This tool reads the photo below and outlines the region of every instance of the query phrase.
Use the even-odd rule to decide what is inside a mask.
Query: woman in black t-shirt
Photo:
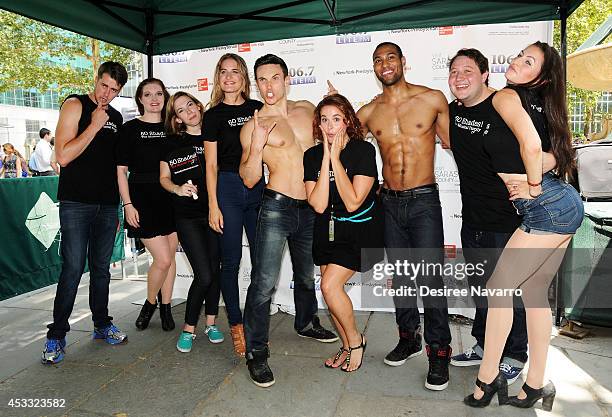
[[[212,343],[219,343],[223,341],[223,335],[215,324],[220,294],[219,283],[219,269],[218,236],[208,225],[208,199],[205,183],[205,160],[203,150],[203,138],[201,134],[203,106],[195,97],[185,92],[177,92],[170,98],[166,115],[166,128],[169,135],[168,144],[160,163],[160,182],[163,188],[172,194],[172,199],[178,238],[193,270],[194,277],[188,293],[185,315],[185,324],[177,342],[177,349],[182,352],[190,352],[203,302],[205,301],[206,327],[204,332]]]
[[[147,279],[147,296],[135,324],[138,329],[142,330],[146,329],[157,306],[156,298],[161,289],[160,314],[163,330],[169,331],[175,328],[170,306],[176,270],[175,255],[178,243],[169,195],[159,184],[159,154],[166,140],[163,118],[169,94],[161,80],[150,77],[139,84],[136,91],[136,103],[141,116],[125,123],[121,129],[117,149],[117,172],[118,184],[123,203],[128,237],[140,239],[153,257],[153,261],[149,269]]]
[[[240,307],[238,276],[242,253],[243,226],[250,245],[251,258],[253,260],[256,223],[264,185],[263,179],[253,188],[246,187],[238,173],[242,151],[240,140],[240,128],[253,116],[254,112],[262,107],[262,102],[249,99],[250,85],[246,64],[239,55],[228,53],[220,57],[216,67],[209,111],[205,112],[203,132],[205,143],[207,188],[209,195],[209,222],[211,228],[221,234],[220,240],[222,261],[221,288],[228,316],[234,349],[237,355],[245,356],[245,344],[242,313]]]
[[[582,222],[584,213],[581,198],[574,188],[563,180],[572,173],[575,163],[575,152],[572,146],[565,102],[563,64],[558,52],[546,43],[537,42],[522,50],[508,68],[505,75],[509,85],[495,94],[492,105],[513,133],[485,143],[485,148],[490,157],[493,168],[509,187],[509,196],[522,219],[521,224],[507,243],[487,285],[495,294],[489,295],[484,354],[474,392],[463,400],[468,406],[481,407],[488,405],[497,391],[500,403],[506,402],[520,408],[532,407],[538,400],[543,399],[543,409],[551,411],[556,391],[552,382],[545,384],[544,378],[552,325],[552,319],[548,298],[548,288],[558,269],[572,237]],[[513,319],[513,295],[520,295],[526,310],[529,350],[529,371],[525,383],[517,396],[507,398],[507,380],[498,368]],[[542,150],[550,148],[556,160],[556,173],[548,172],[542,175]]]
[[[351,301],[343,287],[356,271],[365,272],[384,258],[383,217],[376,195],[378,187],[375,151],[374,146],[364,140],[361,126],[349,101],[341,95],[335,94],[324,98],[317,106],[313,123],[313,136],[320,143],[304,153],[304,179],[309,202],[316,212],[313,241],[313,257],[315,264],[320,266],[322,275],[321,289],[343,344],[337,354],[325,361],[325,366],[351,372],[360,368],[366,346],[365,337],[357,331]]]

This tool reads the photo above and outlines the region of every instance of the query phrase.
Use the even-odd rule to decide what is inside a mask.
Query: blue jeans
[[[110,274],[109,268],[118,222],[118,206],[91,204],[69,201],[61,201],[59,209],[61,232],[61,253],[63,261],[62,270],[58,282],[53,313],[53,323],[48,325],[47,338],[60,339],[70,330],[69,319],[72,312],[78,288],[87,258],[90,272],[89,295],[89,301],[94,327],[105,327],[111,324],[112,317],[108,316],[108,305]]]
[[[444,245],[443,226],[441,208],[438,190],[433,190],[429,193],[406,197],[389,195],[381,193],[382,201],[385,213],[385,246],[389,262],[393,263],[406,260],[408,249],[424,249],[416,252],[420,255],[426,254],[426,262],[444,264]],[[424,311],[424,337],[427,344],[449,345],[451,341],[451,335],[448,320],[447,298],[442,297],[422,296]],[[420,326],[420,319],[416,297],[394,297],[394,302],[396,309],[396,321],[399,328],[400,336],[413,332]],[[442,289],[444,285],[441,275],[422,277],[416,277],[416,283],[418,287],[425,285],[431,289]],[[411,279],[404,275],[394,275],[393,280],[393,288],[397,289],[403,286],[415,286]]]
[[[244,184],[237,172],[218,171],[217,192],[218,203],[223,216],[224,224],[223,233],[220,237],[221,257],[222,265],[220,285],[227,312],[229,324],[234,325],[242,323],[242,314],[240,307],[238,277],[242,253],[243,225],[246,232],[249,243],[251,259],[254,259],[255,236],[258,212],[261,204],[261,199],[264,186],[263,180],[250,190]]]
[[[501,253],[513,233],[483,231],[475,230],[463,222],[461,232],[461,240],[465,261],[472,264],[485,263],[485,274],[480,277],[475,275],[468,277],[470,286],[484,288],[493,271]],[[516,306],[513,310],[513,324],[504,348],[503,356],[514,359],[524,364],[527,360],[527,337],[526,316],[521,297],[514,297],[514,302]],[[476,305],[475,316],[471,333],[481,351],[477,353],[482,356],[485,340],[485,330],[487,315],[487,296],[473,297]]]
[[[305,200],[296,200],[266,189],[263,196],[257,224],[255,252],[251,281],[247,294],[244,317],[244,326],[247,352],[267,350],[270,318],[269,314],[271,299],[278,281],[284,249],[288,242],[294,277],[294,300],[296,312],[294,327],[297,332],[308,327],[315,319],[318,307],[315,293],[314,268],[312,253],[313,230],[315,213]],[[270,197],[273,193],[277,197]]]
[[[519,227],[527,233],[537,233],[574,234],[581,224],[584,216],[584,207],[580,195],[571,185],[557,178],[549,172],[544,174],[542,180],[542,193],[534,199],[519,199],[512,201],[518,214],[523,216],[523,221]]]

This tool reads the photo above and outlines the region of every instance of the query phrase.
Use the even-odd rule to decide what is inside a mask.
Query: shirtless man
[[[425,262],[442,263],[444,259],[443,252],[443,225],[439,196],[434,174],[435,139],[436,132],[444,143],[448,142],[449,121],[447,100],[442,92],[422,86],[407,83],[404,78],[405,59],[398,45],[385,41],[376,47],[373,56],[374,72],[383,85],[382,94],[359,110],[357,114],[365,130],[371,132],[376,139],[382,156],[384,185],[381,191],[382,202],[385,210],[385,244],[389,262],[403,261],[408,257],[406,248],[422,248],[413,262],[419,262],[424,258]],[[424,316],[425,338],[429,360],[429,370],[424,387],[433,390],[444,390],[448,385],[448,366],[451,354],[447,304],[445,297],[424,296],[423,300],[425,311]],[[388,366],[401,366],[408,359],[422,353],[420,321],[416,297],[394,297],[397,324],[399,328],[399,343],[383,360]],[[441,276],[420,276],[416,278],[416,285],[442,289],[443,283]],[[393,288],[414,285],[410,277],[397,275],[393,279]]]
[[[296,311],[294,327],[300,336],[315,339],[322,342],[335,342],[339,337],[322,327],[316,314],[318,307],[314,287],[314,266],[312,255],[313,224],[315,215],[308,203],[303,178],[303,152],[314,145],[312,126],[314,115],[314,106],[308,101],[287,101],[286,93],[290,80],[285,62],[275,55],[269,54],[256,59],[254,69],[257,86],[264,101],[263,108],[255,113],[253,118],[243,126],[240,137],[243,150],[239,172],[246,186],[250,188],[258,183],[262,175],[262,161],[268,166],[269,180],[264,192],[257,225],[251,282],[248,290],[244,314],[244,327],[246,340],[247,364],[252,382],[261,387],[270,387],[275,381],[267,362],[269,355],[268,343],[270,303],[279,275],[285,245],[288,243],[294,274],[294,300]]]

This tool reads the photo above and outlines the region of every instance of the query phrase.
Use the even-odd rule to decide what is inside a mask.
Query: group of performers
[[[255,60],[254,76],[262,102],[251,99],[247,65],[239,55],[227,53],[217,62],[211,99],[206,106],[186,91],[170,95],[161,80],[150,77],[139,84],[135,98],[141,116],[122,125],[121,115],[108,105],[127,81],[127,73],[120,63],[106,62],[99,68],[93,93],[69,97],[62,106],[56,134],[56,157],[62,168],[59,189],[63,265],[42,359],[43,363],[55,364],[64,359],[68,323],[86,258],[90,268],[90,306],[93,314],[94,336],[111,344],[127,342],[127,335],[113,324],[108,312],[109,263],[117,221],[117,205],[121,196],[129,236],[141,239],[153,258],[147,281],[147,296],[136,322],[137,329],[146,330],[159,304],[162,330],[175,329],[170,305],[176,269],[174,257],[179,242],[195,272],[176,349],[190,352],[203,305],[206,314],[204,333],[212,344],[225,339],[216,324],[220,294],[224,298],[235,353],[246,358],[250,378],[261,388],[276,383],[269,362],[270,303],[278,281],[284,249],[288,245],[293,270],[295,314],[294,328],[299,336],[327,343],[341,340],[340,349],[323,363],[326,367],[354,373],[362,366],[368,338],[358,330],[345,285],[355,272],[367,272],[387,254],[389,262],[405,258],[407,249],[427,248],[431,262],[444,263],[442,211],[433,169],[437,137],[452,150],[459,171],[463,222],[461,236],[467,262],[482,262],[485,248],[501,248],[482,276],[470,278],[470,285],[495,289],[522,288],[522,303],[508,295],[479,300],[472,332],[477,345],[453,357],[446,297],[424,296],[423,331],[415,297],[394,297],[399,336],[397,345],[383,359],[388,366],[399,366],[423,352],[423,336],[430,365],[424,387],[443,391],[449,384],[449,364],[460,366],[480,365],[474,393],[464,400],[469,406],[486,407],[496,393],[500,403],[529,408],[541,398],[545,409],[553,407],[554,385],[544,379],[552,318],[546,297],[548,287],[583,216],[582,199],[566,181],[574,165],[559,54],[546,43],[536,42],[520,52],[506,71],[507,86],[497,92],[488,86],[488,60],[476,49],[462,49],[450,60],[448,83],[455,100],[449,104],[441,91],[407,82],[404,77],[406,58],[398,45],[386,41],[377,46],[372,57],[374,73],[382,85],[382,93],[357,111],[333,86],[318,104],[287,99],[290,76],[284,60],[270,53]],[[240,309],[238,281],[243,229],[248,237],[252,268],[244,313]],[[321,326],[315,293],[314,264],[321,267],[321,290],[337,334]],[[393,279],[393,288],[413,285],[443,288],[442,275],[411,279],[397,274]],[[508,385],[518,379],[529,357],[529,373],[518,396],[508,397]],[[374,145],[364,139],[369,132],[376,140],[382,160],[382,186],[379,182]],[[264,182],[264,163],[270,174]]]

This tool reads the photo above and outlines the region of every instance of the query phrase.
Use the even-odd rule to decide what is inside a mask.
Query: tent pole
[[[567,96],[567,21],[567,0],[562,0],[560,4],[560,19],[561,55],[563,68],[564,86],[564,91],[561,93]],[[563,300],[560,304],[560,300],[563,295],[563,275],[561,267],[556,276],[555,295],[556,312],[555,317],[555,326],[560,328],[564,312]]]
[[[561,25],[560,29],[561,35],[561,54],[563,62],[564,76],[565,80],[567,77],[566,69],[567,47],[567,13],[568,9],[567,8],[566,1],[561,1],[560,13]]]
[[[149,78],[153,77],[153,47],[154,37],[153,33],[154,29],[154,16],[153,12],[151,8],[145,8],[146,28],[146,43],[147,65],[147,77]]]

